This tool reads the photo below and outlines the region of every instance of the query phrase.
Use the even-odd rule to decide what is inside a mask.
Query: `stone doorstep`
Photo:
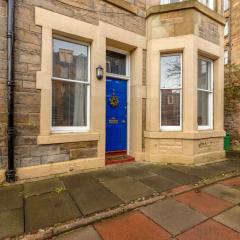
[[[150,197],[149,199],[145,199],[141,201],[126,204],[122,206],[109,210],[98,213],[91,216],[75,220],[76,221],[69,221],[66,223],[61,224],[57,224],[44,230],[42,230],[35,234],[26,235],[22,235],[19,239],[24,240],[46,240],[57,236],[77,229],[103,220],[117,216],[122,214],[154,203],[167,197],[171,197],[179,195],[197,189],[201,188],[206,187],[215,183],[235,177],[239,177],[240,173],[230,174],[230,173],[223,176],[217,178],[209,179],[200,184],[196,186],[193,186],[189,188],[182,188],[182,190],[175,192],[165,192],[159,195],[154,197]]]

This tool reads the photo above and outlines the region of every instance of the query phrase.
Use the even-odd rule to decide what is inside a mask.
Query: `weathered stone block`
[[[19,62],[26,63],[39,64],[40,62],[40,56],[35,54],[23,54],[19,56]]]
[[[28,158],[21,158],[21,161],[20,166],[23,167],[38,165],[42,164],[41,163],[41,157],[30,157]]]
[[[76,149],[70,150],[70,159],[78,159],[83,158],[96,157],[97,155],[97,149],[95,148],[86,149],[84,148],[82,149]]]
[[[57,155],[42,156],[41,159],[41,163],[44,164],[58,162],[66,161],[69,160],[69,155],[67,154],[55,154]]]

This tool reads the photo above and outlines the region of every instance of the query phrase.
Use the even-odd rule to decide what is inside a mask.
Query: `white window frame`
[[[180,78],[181,88],[161,88],[161,75],[160,78],[160,95],[159,93],[160,99],[160,130],[163,131],[182,131],[182,100],[183,82],[183,54],[179,52],[180,53],[176,52],[177,53],[165,54],[160,54],[160,70],[161,68],[161,57],[168,56],[180,56],[181,75]],[[161,98],[161,91],[164,90],[179,90],[180,92],[180,125],[178,126],[163,126],[161,122],[161,117],[162,113],[161,111],[162,107]],[[161,73],[161,70],[160,71]]]
[[[223,7],[224,11],[227,11],[228,10],[230,6],[229,7],[230,3],[229,0],[224,0],[223,3]]]
[[[229,54],[228,50],[225,50],[224,53],[224,65],[227,65],[229,62]]]
[[[197,94],[199,91],[206,92],[209,94],[208,101],[208,125],[198,126],[198,130],[212,130],[213,128],[213,100],[214,88],[213,90],[214,84],[213,85],[214,79],[214,71],[213,66],[214,68],[213,60],[210,59],[202,56],[198,56],[198,60],[199,59],[209,62],[211,65],[211,74],[210,72],[211,80],[210,78],[211,84],[210,82],[211,89],[209,90],[197,88]]]
[[[172,4],[171,1],[172,0],[160,0],[160,4],[163,5],[168,4]],[[182,2],[182,0],[177,1],[180,2]]]
[[[52,81],[55,80],[59,81],[72,82],[84,84],[88,86],[87,89],[87,125],[85,126],[52,126],[52,111],[51,114],[51,132],[54,133],[62,133],[81,132],[88,132],[90,129],[90,112],[91,100],[90,96],[91,88],[91,66],[90,68],[91,57],[90,44],[72,39],[63,37],[58,35],[53,35],[52,42],[52,50],[53,52],[54,44],[54,39],[56,39],[85,46],[88,47],[88,80],[87,82],[70,79],[59,78],[57,77],[53,77],[53,67],[55,66],[52,66],[52,70],[51,85],[52,87]],[[52,95],[52,90],[51,93]]]
[[[225,25],[224,28],[224,37],[228,36],[229,32],[229,21],[227,20]]]
[[[212,10],[214,10],[215,4],[215,0],[198,0],[198,1]]]

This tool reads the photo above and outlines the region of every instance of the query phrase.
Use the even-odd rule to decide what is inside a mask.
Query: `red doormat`
[[[127,151],[118,151],[114,152],[110,152],[106,153],[106,165],[114,164],[119,163],[130,162],[135,161],[135,158],[131,156],[127,155]]]

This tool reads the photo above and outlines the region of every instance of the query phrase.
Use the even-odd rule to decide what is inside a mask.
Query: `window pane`
[[[160,0],[160,4],[167,4],[180,2],[183,0]]]
[[[84,45],[69,42],[57,39],[53,39],[53,77],[83,81],[87,82],[88,80],[88,47]]]
[[[88,86],[84,84],[72,82],[53,80],[52,83],[52,126],[87,126],[87,90]]]
[[[198,91],[198,126],[207,126],[209,125],[208,118],[208,108],[209,102],[208,97],[209,99],[209,94],[208,92]]]
[[[172,88],[172,89],[181,87],[181,56],[179,55],[171,55],[167,56],[161,56],[161,88]]]
[[[126,75],[126,55],[110,51],[107,51],[107,56],[106,71],[109,73],[117,74],[122,75]]]
[[[198,59],[198,88],[201,89],[208,90],[212,90],[211,87],[211,62],[202,59]]]
[[[161,90],[161,126],[180,126],[180,90]]]

